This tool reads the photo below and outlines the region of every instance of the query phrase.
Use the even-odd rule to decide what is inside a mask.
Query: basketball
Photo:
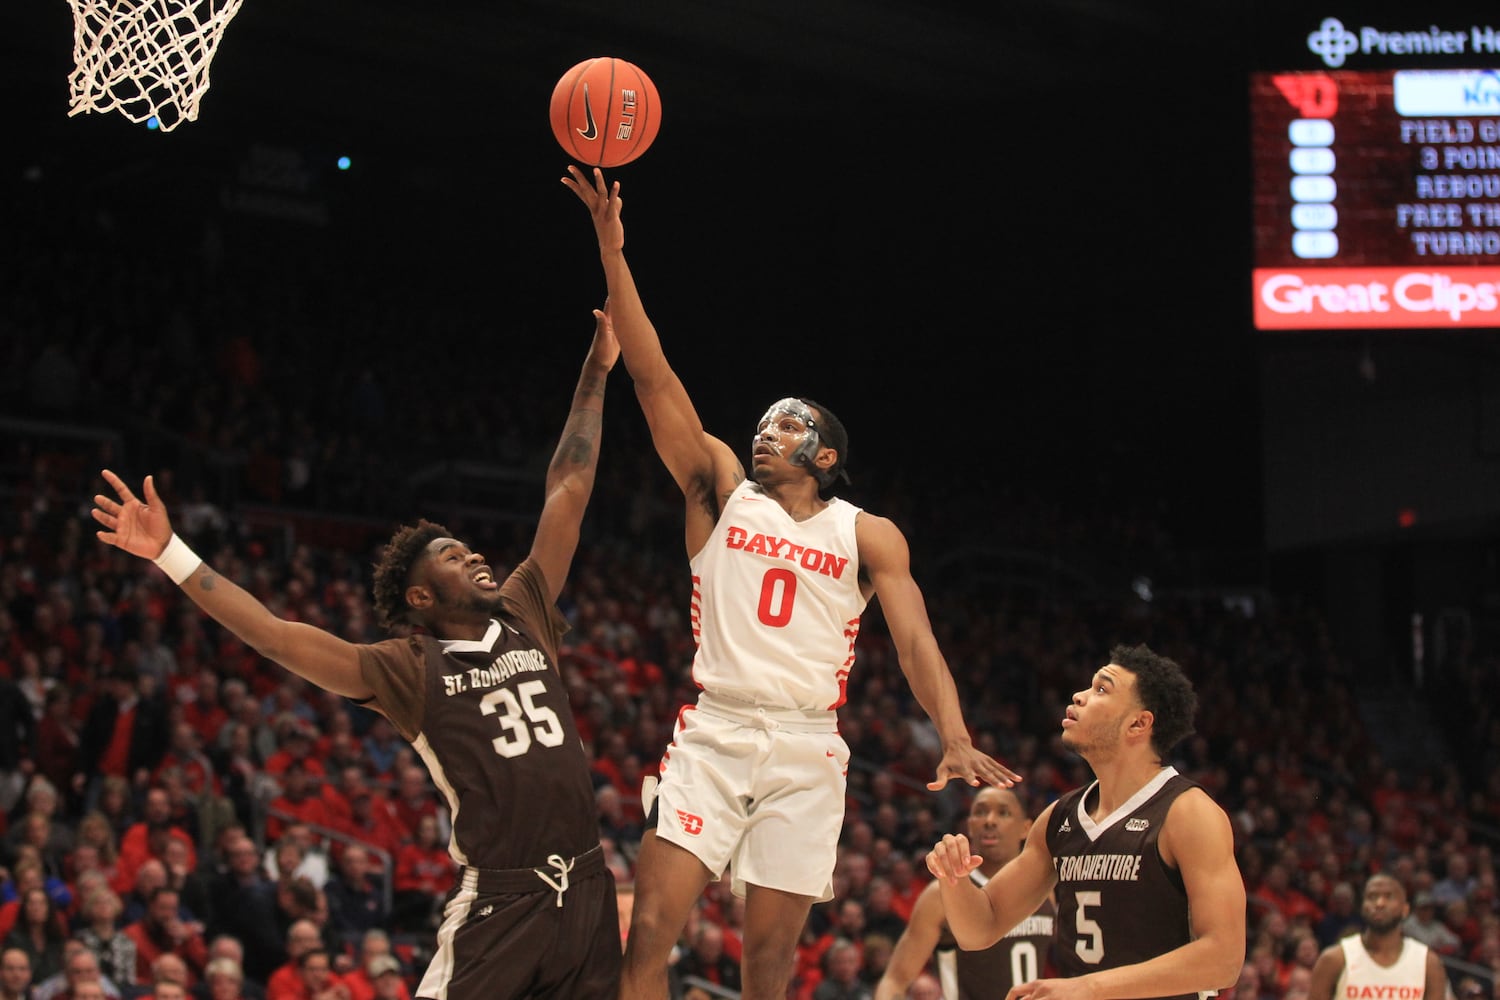
[[[648,149],[658,132],[662,113],[656,87],[648,76],[634,64],[619,58],[602,57],[585,60],[572,67],[557,82],[550,103],[551,126],[556,139],[570,156],[588,166],[617,167],[635,160]]]

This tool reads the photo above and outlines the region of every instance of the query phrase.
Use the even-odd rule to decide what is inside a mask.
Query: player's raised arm
[[[578,544],[582,519],[593,489],[600,446],[603,408],[607,378],[620,353],[606,305],[605,310],[594,310],[596,325],[594,337],[582,368],[561,438],[547,471],[544,503],[530,555],[545,576],[551,599],[555,602],[566,578]]]
[[[353,699],[367,699],[373,694],[362,679],[356,646],[321,629],[277,617],[249,593],[217,573],[174,534],[167,511],[149,475],[144,482],[144,502],[113,472],[104,469],[102,474],[118,497],[95,495],[92,516],[103,528],[95,533],[101,541],[157,563],[200,608],[261,654],[322,688]]]
[[[711,511],[716,517],[719,497],[743,479],[743,471],[730,449],[705,431],[689,395],[666,359],[660,339],[644,308],[624,254],[624,237],[618,180],[607,187],[601,170],[593,169],[592,184],[579,167],[570,165],[562,182],[574,192],[590,211],[595,227],[611,305],[611,316],[627,369],[632,378],[658,454],[686,496],[711,500]]]
[[[929,789],[938,790],[956,777],[976,786],[982,782],[1009,788],[1021,777],[974,747],[964,721],[955,684],[932,629],[922,594],[910,572],[909,550],[904,536],[892,521],[864,512],[855,523],[861,569],[868,574],[886,619],[901,668],[916,698],[937,728],[945,752]]]

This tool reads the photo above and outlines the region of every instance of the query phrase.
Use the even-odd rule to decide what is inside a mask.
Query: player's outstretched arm
[[[632,378],[658,453],[683,492],[691,499],[702,493],[717,515],[717,495],[723,492],[719,479],[743,479],[743,473],[727,448],[707,434],[686,390],[666,359],[657,331],[647,315],[624,255],[624,236],[618,180],[607,187],[601,170],[594,168],[591,181],[578,166],[570,166],[562,181],[589,209],[595,227],[611,305],[611,316],[628,372]],[[734,468],[723,469],[725,452]]]
[[[966,950],[980,950],[991,947],[1013,928],[1036,911],[1048,895],[1056,881],[1056,872],[1044,837],[1054,807],[1049,805],[1033,824],[1020,855],[1003,867],[980,889],[967,876],[982,863],[982,858],[973,853],[965,835],[947,835],[927,854],[926,863],[939,886],[947,923],[960,947]]]
[[[935,724],[943,745],[944,755],[929,789],[938,790],[955,777],[976,786],[982,782],[1008,788],[1021,780],[1020,776],[974,747],[963,718],[955,683],[935,638],[922,594],[910,572],[909,549],[903,534],[889,519],[866,513],[860,513],[856,523],[856,535],[861,568],[868,574],[886,619],[901,668],[915,697]]]
[[[875,989],[873,1000],[902,1000],[909,986],[924,969],[940,941],[943,921],[943,907],[940,887],[936,881],[927,885],[919,895],[906,927],[895,945],[885,970]]]
[[[609,315],[610,304],[606,301],[605,310],[595,310],[595,334],[578,380],[562,435],[547,472],[545,488],[546,496],[530,554],[543,573],[552,601],[556,600],[566,579],[579,541],[581,524],[594,484],[602,430],[603,406],[607,379],[620,354]]]
[[[367,699],[373,695],[361,676],[356,646],[318,628],[278,618],[250,594],[203,563],[172,530],[168,513],[149,475],[144,482],[144,502],[114,473],[104,469],[102,474],[117,496],[95,495],[92,516],[103,529],[95,532],[101,541],[138,556],[156,561],[200,608],[261,654],[322,688],[352,699]]]

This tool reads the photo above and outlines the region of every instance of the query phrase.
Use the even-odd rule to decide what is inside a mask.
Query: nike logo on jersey
[[[584,82],[583,87],[583,96],[586,127],[576,130],[582,139],[591,141],[597,138],[598,133],[589,98],[588,84]]]

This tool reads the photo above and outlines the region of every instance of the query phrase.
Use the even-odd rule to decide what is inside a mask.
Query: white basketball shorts
[[[695,706],[684,709],[662,763],[660,782],[655,791],[658,836],[695,854],[717,878],[729,867],[732,891],[743,898],[746,885],[756,885],[825,900],[832,898],[832,877],[844,814],[849,749],[837,731],[835,714],[759,708],[702,693]],[[643,807],[649,812],[652,802],[649,778],[643,793]]]

